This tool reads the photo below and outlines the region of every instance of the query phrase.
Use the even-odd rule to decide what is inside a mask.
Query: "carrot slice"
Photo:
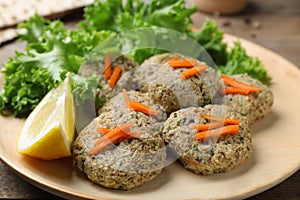
[[[196,124],[192,126],[192,129],[196,129],[198,131],[204,131],[217,128],[221,127],[225,125],[227,125],[222,122],[212,122],[214,123],[204,124]]]
[[[250,90],[240,88],[230,87],[228,88],[223,88],[225,89],[221,91],[222,93],[227,95],[228,94],[235,94],[248,95],[250,92]]]
[[[141,133],[142,132],[129,132],[126,136],[126,138],[133,138],[140,137]],[[110,132],[111,130],[112,132],[112,129],[104,128],[98,128],[97,131],[98,132],[104,135]]]
[[[110,140],[112,138],[116,135],[123,135],[130,131],[130,129],[133,125],[130,123],[126,123],[128,124],[123,124],[119,126],[118,126],[112,130],[108,133],[106,134],[95,142],[95,146],[96,146],[106,140]]]
[[[89,155],[91,156],[97,154],[102,151],[105,147],[113,143],[116,143],[120,138],[121,140],[122,135],[116,135],[114,136],[109,139],[104,140],[100,143],[95,146],[89,151]]]
[[[190,68],[196,66],[198,63],[198,61],[194,59],[180,59],[178,60],[170,60],[169,63],[172,68]]]
[[[123,137],[125,138],[139,138],[141,136],[141,132],[130,132]],[[111,130],[112,132],[112,129],[104,128],[98,128],[97,131],[98,132],[104,135],[110,132]]]
[[[129,108],[135,111],[141,112],[147,115],[157,115],[161,112],[158,110],[152,109],[149,107],[145,105],[135,101],[131,101],[128,106]]]
[[[203,131],[199,132],[195,135],[195,139],[198,140],[203,140],[207,138],[210,138],[222,136],[232,134],[230,135],[236,134],[239,130],[239,126],[237,125],[229,125],[224,127],[211,130]]]
[[[105,135],[95,142],[94,148],[90,149],[89,154],[91,156],[97,154],[102,151],[105,147],[113,143],[114,144],[118,143],[120,140],[125,139],[140,138],[140,137],[142,133],[140,132],[130,132],[130,127],[131,129],[132,125],[131,123],[126,123],[128,124],[123,124],[111,130],[107,128],[101,128],[97,129],[97,131],[105,133]]]
[[[186,71],[182,73],[181,78],[182,79],[186,79],[196,75],[199,74],[207,69],[207,65],[203,65],[201,66],[197,66],[187,70]]]
[[[113,74],[111,76],[110,80],[108,82],[109,85],[113,88],[116,84],[120,77],[121,77],[122,69],[120,66],[116,66],[118,67],[115,67]]]
[[[129,102],[130,102],[128,94],[126,89],[121,90],[123,91],[123,95],[125,103],[127,107],[129,106]]]
[[[226,75],[222,74],[221,73],[221,77],[226,85],[231,86],[237,88],[243,89],[245,90],[249,90],[250,93],[258,93],[260,92],[260,88],[258,88],[254,86],[238,81]]]
[[[202,113],[201,115],[200,113],[201,117],[202,117],[209,120],[217,121],[222,122],[226,124],[238,125],[240,122],[240,120],[236,119],[227,118],[227,117],[214,116]]]
[[[141,134],[141,132],[130,132],[128,136],[124,131],[124,134],[116,135],[112,137],[109,139],[103,141],[92,148],[89,152],[90,157],[91,156],[100,153],[103,149],[111,144],[115,144],[119,142],[120,140],[125,139],[131,139],[140,138]]]
[[[104,67],[105,67],[104,72],[104,77],[108,80],[109,80],[112,74],[112,56],[109,54],[105,54]]]
[[[168,62],[173,62],[178,60],[181,58],[174,56],[176,57],[173,57],[170,59],[163,62],[163,64],[170,63]]]
[[[104,135],[110,132],[111,130],[112,132],[112,129],[104,128],[101,127],[97,129],[97,133],[98,132]]]

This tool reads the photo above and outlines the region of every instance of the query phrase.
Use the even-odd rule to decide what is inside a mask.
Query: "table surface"
[[[253,0],[249,0],[248,5],[244,11],[236,15],[224,16],[219,16],[217,13],[213,14],[198,12],[193,17],[195,27],[200,27],[204,20],[208,17],[216,21],[221,29],[228,33],[247,39],[268,48],[281,55],[292,62],[300,68],[300,0],[275,0],[269,1]],[[7,167],[0,161],[0,198],[23,199],[62,199],[46,192],[28,183],[17,176]],[[288,179],[276,186],[264,192],[250,198],[249,200],[269,199],[278,200],[288,199],[293,200],[300,199],[300,170]],[[23,44],[16,41],[0,47],[0,66],[8,57],[13,56],[15,50],[20,50],[24,48]],[[73,15],[65,18],[68,24],[72,24],[72,21],[82,14],[81,10]]]

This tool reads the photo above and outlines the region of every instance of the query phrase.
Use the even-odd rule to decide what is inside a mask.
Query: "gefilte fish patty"
[[[173,69],[167,64],[157,69],[153,75],[147,86],[149,95],[153,98],[154,102],[161,104],[169,114],[182,108],[202,106],[209,104],[217,92],[219,88],[219,79],[214,69],[209,67],[202,73],[191,77],[187,79],[181,79],[182,73],[189,69],[183,68]],[[205,64],[200,62],[199,62],[199,65]]]
[[[107,112],[103,113],[92,121],[88,126],[83,129],[76,139],[72,147],[74,164],[92,181],[104,187],[123,190],[129,190],[139,186],[155,178],[161,173],[166,161],[166,151],[164,142],[161,136],[162,127],[162,123],[153,123],[150,118],[142,113],[133,111],[119,116],[115,116],[115,113]],[[123,123],[131,123],[135,126],[131,127],[131,131],[141,131],[142,133],[141,137],[136,139],[125,139],[115,145],[112,145],[103,150],[98,154],[91,156],[87,153],[93,148],[96,141],[104,135],[96,131],[99,127],[112,129]]]
[[[234,79],[240,82],[255,86],[260,89],[260,93],[251,93],[248,95],[237,94],[217,95],[217,98],[213,101],[218,104],[222,104],[226,105],[247,118],[250,125],[261,119],[269,113],[274,102],[274,96],[271,90],[267,86],[245,74],[240,74],[238,75],[230,76]]]
[[[178,155],[180,161],[186,169],[190,170],[197,174],[207,175],[212,174],[226,172],[230,171],[244,162],[252,153],[252,141],[247,119],[239,114],[231,111],[228,107],[219,105],[208,105],[203,108],[199,107],[191,107],[173,112],[164,124],[163,137],[168,146]],[[204,113],[209,115],[225,117],[240,120],[239,127],[239,132],[233,135],[227,135],[216,138],[211,138],[203,140],[196,140],[194,137],[197,132],[198,131],[191,128],[194,124],[204,124],[211,123],[200,115]]]

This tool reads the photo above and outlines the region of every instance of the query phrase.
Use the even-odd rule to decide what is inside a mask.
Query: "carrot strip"
[[[204,131],[217,128],[221,127],[227,124],[220,122],[213,122],[215,123],[205,124],[196,124],[192,126],[192,129],[196,129],[198,131]]]
[[[198,63],[198,61],[194,59],[180,59],[178,60],[170,60],[169,63],[172,68],[190,68],[196,66]]]
[[[222,78],[225,84],[233,87],[242,89],[247,90],[251,93],[251,92],[254,93],[258,93],[260,92],[260,88],[258,88],[254,86],[238,81],[226,75],[222,74],[221,73],[221,78]]]
[[[120,134],[121,135],[115,135],[109,139],[104,140],[98,144],[93,147],[89,152],[90,157],[91,156],[97,154],[102,151],[105,147],[113,143],[115,143],[124,136]]]
[[[135,111],[141,112],[147,115],[158,115],[160,112],[161,111],[152,109],[149,107],[145,105],[135,101],[131,101],[128,106],[129,108]]]
[[[140,137],[142,133],[143,132],[137,131],[139,132],[131,132],[126,135],[126,138],[140,138]]]
[[[225,117],[214,116],[202,113],[201,116],[202,117],[209,120],[217,121],[221,122],[220,121],[224,123],[224,124],[228,124],[237,125],[240,123],[240,120],[236,119],[233,119]]]
[[[109,85],[113,88],[116,84],[120,77],[122,72],[122,68],[119,66],[117,66],[114,70],[113,74],[111,76],[110,80],[108,82]]]
[[[115,144],[119,142],[122,139],[129,139],[140,138],[141,134],[141,132],[130,132],[128,136],[124,131],[123,133],[125,134],[116,135],[112,137],[109,139],[103,141],[95,146],[89,151],[89,155],[91,156],[97,154],[103,150],[106,147],[111,144]]]
[[[162,64],[166,64],[167,63],[176,61],[180,59],[180,58],[176,56],[177,57],[172,57],[172,58],[163,62]]]
[[[107,80],[110,79],[110,78],[112,74],[112,58],[110,54],[105,54],[104,67],[105,67],[104,72],[104,76]]]
[[[224,91],[223,89],[222,93],[227,95],[228,94],[235,94],[248,95],[250,92],[250,90],[248,90],[240,88],[231,87],[229,88],[224,88]]]
[[[124,136],[127,138],[133,138],[140,137],[141,133],[142,132],[129,132],[128,135]],[[98,128],[97,131],[98,132],[104,135],[110,132],[111,130],[112,132],[112,129],[104,128]]]
[[[124,100],[127,107],[129,107],[129,103],[130,103],[129,97],[127,92],[126,89],[121,90],[123,91]]]
[[[97,129],[97,133],[98,132],[104,135],[110,132],[111,130],[112,132],[112,129],[104,128],[101,127]]]
[[[201,66],[197,66],[187,70],[186,71],[182,73],[181,78],[182,79],[186,79],[198,74],[199,74],[207,69],[207,65],[203,65]]]
[[[96,146],[106,140],[110,140],[112,138],[117,135],[124,135],[124,131],[126,133],[130,131],[130,129],[133,125],[130,123],[126,124],[123,124],[119,126],[118,126],[112,130],[108,133],[106,134],[95,142],[95,146]]]
[[[229,125],[224,127],[211,130],[203,131],[199,132],[195,135],[195,139],[198,140],[203,140],[207,138],[217,137],[232,134],[236,134],[239,130],[239,125]]]

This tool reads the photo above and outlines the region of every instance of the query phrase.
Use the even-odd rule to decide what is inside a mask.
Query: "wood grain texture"
[[[60,197],[53,195],[42,190],[30,184],[16,175],[8,168],[1,162],[0,163],[0,181],[1,179],[0,198],[3,199],[5,198],[10,199],[38,199],[42,197],[44,199],[61,199]]]
[[[284,1],[274,0],[270,1],[250,0],[250,3],[244,12],[236,15],[216,17],[205,13],[198,13],[193,16],[195,25],[199,27],[206,17],[214,18],[219,25],[226,33],[230,33],[247,39],[269,48],[278,53],[299,66],[300,60],[300,5],[299,0],[288,0]],[[24,181],[13,173],[5,166],[1,162],[0,167],[0,176],[1,180],[0,193],[0,198],[45,199],[60,199],[60,198],[36,188],[36,187]],[[276,186],[262,193],[249,198],[249,200],[269,199],[282,200],[288,199],[295,200],[300,199],[300,172],[298,171],[288,179]],[[0,48],[0,65],[9,57],[12,56],[15,50],[24,48],[21,43],[15,42]]]

